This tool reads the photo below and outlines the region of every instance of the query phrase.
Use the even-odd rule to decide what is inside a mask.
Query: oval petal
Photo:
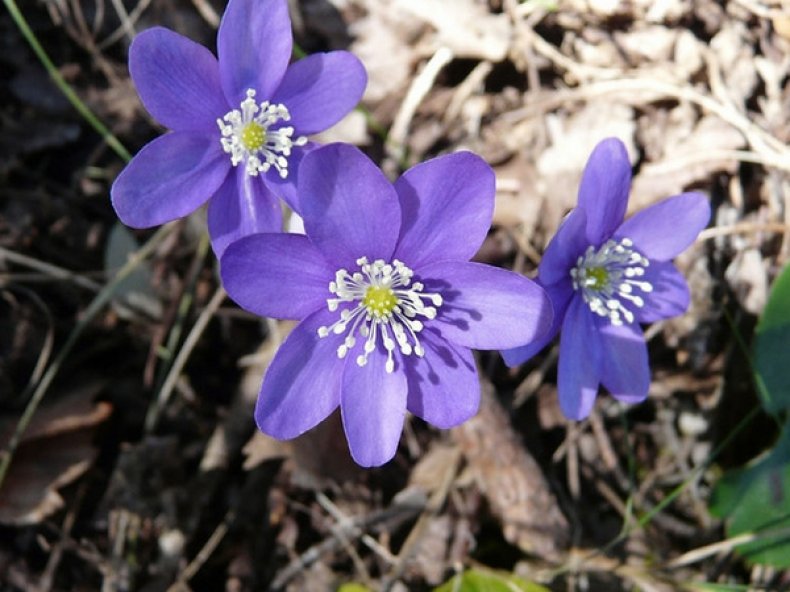
[[[216,120],[229,112],[229,106],[222,93],[217,59],[208,49],[179,34],[162,27],[157,27],[140,32],[133,40],[129,50],[129,71],[142,102],[149,113],[162,125],[172,130],[202,132],[213,135],[218,143],[220,135]]]
[[[389,261],[395,247],[400,225],[400,210],[395,190],[377,166],[358,149],[350,145],[337,143],[324,146],[309,153],[300,163],[298,187],[299,203],[307,235],[325,256],[339,267],[356,271],[358,267],[356,261],[363,256],[372,261],[379,259]]]
[[[367,74],[360,60],[351,53],[344,51],[312,54],[290,65],[271,100],[274,103],[282,103],[288,108],[291,118],[289,122],[295,129],[295,135],[311,135],[325,130],[338,122],[356,106],[362,98],[367,82]]]
[[[180,218],[194,211],[212,196],[223,182],[231,166],[227,156],[222,152],[219,142],[204,135],[181,132],[172,132],[157,138],[145,146],[120,173],[111,187],[111,198],[114,209],[123,223],[134,228],[147,228]]]
[[[230,0],[220,23],[217,45],[222,89],[229,104],[237,108],[246,97],[246,90],[251,89],[256,90],[256,101],[261,102],[270,98],[279,84],[291,58],[292,46],[292,32],[287,0]]]
[[[495,193],[495,175],[490,166],[480,157],[470,152],[460,152],[435,158],[417,165],[405,172],[395,184],[402,211],[401,232],[395,256],[414,268],[442,260],[468,261],[478,251],[489,230],[493,214]]]

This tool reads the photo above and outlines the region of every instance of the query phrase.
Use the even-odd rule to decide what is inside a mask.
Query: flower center
[[[397,347],[404,357],[413,354],[421,358],[425,353],[417,335],[425,325],[416,317],[435,318],[437,309],[443,302],[440,293],[423,293],[424,285],[419,282],[412,283],[413,271],[398,260],[394,260],[391,264],[379,259],[370,264],[365,256],[355,261],[361,270],[350,274],[346,269],[337,270],[334,281],[329,284],[329,291],[337,296],[327,300],[328,310],[336,311],[341,303],[352,303],[351,307],[342,309],[340,319],[330,326],[323,326],[318,329],[319,337],[346,334],[342,344],[337,349],[338,358],[344,358],[355,345],[359,334],[365,339],[362,353],[355,360],[359,366],[364,366],[380,340],[387,353],[386,372],[394,372],[393,350]]]
[[[266,136],[266,132],[262,126],[256,122],[252,121],[244,126],[241,135],[241,143],[248,152],[254,152],[261,149],[265,142]]]
[[[638,290],[645,294],[652,292],[653,286],[648,282],[640,279],[649,265],[649,260],[636,251],[631,240],[623,237],[619,242],[610,239],[598,248],[589,245],[583,256],[579,256],[576,266],[570,270],[574,290],[579,291],[592,312],[609,319],[613,325],[622,325],[624,320],[629,323],[634,322],[634,315],[629,306],[644,307],[644,299],[634,292]]]
[[[256,91],[249,88],[246,92],[247,98],[242,101],[239,109],[234,109],[216,120],[221,133],[221,142],[224,151],[231,155],[231,161],[234,167],[244,162],[247,174],[254,176],[266,172],[273,166],[282,179],[288,176],[288,160],[293,146],[303,146],[307,141],[306,137],[293,138],[294,128],[289,126],[273,128],[278,122],[290,121],[290,113],[284,104],[270,104],[267,100],[258,104],[255,100]]]

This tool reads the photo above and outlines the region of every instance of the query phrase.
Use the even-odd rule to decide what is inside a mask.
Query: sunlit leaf
[[[775,281],[767,303],[756,330],[754,350],[754,365],[760,392],[766,410],[772,413],[790,409],[790,364],[788,364],[788,346],[790,342],[790,266],[788,266]]]
[[[716,486],[711,501],[711,513],[727,520],[727,536],[732,537],[748,533],[755,534],[755,540],[738,546],[736,550],[751,563],[771,565],[780,568],[790,568],[790,428],[785,427],[774,449],[760,457],[744,468],[727,473]]]
[[[457,575],[434,590],[434,592],[549,592],[547,588],[524,580],[506,572],[472,569]]]

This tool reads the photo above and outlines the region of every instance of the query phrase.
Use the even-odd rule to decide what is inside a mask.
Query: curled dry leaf
[[[15,454],[0,492],[0,523],[18,525],[39,523],[62,507],[64,502],[57,490],[74,481],[87,471],[97,454],[97,450],[92,443],[95,428],[109,417],[112,407],[108,402],[92,403],[93,398],[101,388],[101,384],[93,383],[72,392],[41,408],[26,432]],[[16,418],[0,420],[0,443],[7,444],[16,426]]]
[[[523,550],[548,560],[556,560],[569,542],[569,526],[538,464],[524,447],[519,436],[513,429],[505,412],[496,399],[493,387],[488,381],[481,381],[482,393],[480,410],[474,418],[452,430],[452,434],[466,458],[478,486],[488,500],[492,511],[501,522],[505,538]]]

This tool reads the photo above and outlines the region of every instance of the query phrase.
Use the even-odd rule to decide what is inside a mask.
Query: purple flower
[[[299,190],[306,234],[256,234],[230,245],[221,260],[222,279],[229,295],[245,309],[264,316],[301,320],[273,358],[264,379],[254,416],[261,431],[280,439],[291,439],[314,427],[339,406],[352,457],[362,466],[379,466],[395,455],[406,409],[439,428],[453,427],[477,413],[480,391],[472,349],[501,349],[531,341],[547,330],[552,320],[550,300],[535,283],[515,273],[469,261],[483,242],[492,218],[495,188],[494,172],[483,160],[467,151],[445,156],[412,167],[393,186],[370,160],[354,147],[334,143],[306,155],[300,173]]]
[[[505,360],[511,366],[522,363],[538,352],[562,330],[558,367],[558,389],[560,406],[567,417],[580,420],[589,414],[601,383],[616,399],[634,404],[647,398],[650,380],[647,349],[639,323],[647,323],[682,314],[689,305],[688,286],[670,260],[691,244],[710,219],[710,207],[705,196],[698,193],[684,193],[664,200],[623,221],[630,189],[631,167],[624,145],[614,137],[599,142],[591,155],[581,180],[578,206],[570,213],[548,246],[539,267],[538,283],[546,289],[553,303],[555,315],[551,330],[539,341],[502,352]]]
[[[368,78],[359,60],[348,52],[338,51],[312,55],[289,66],[292,40],[287,0],[230,0],[221,22],[217,38],[218,60],[209,50],[176,33],[158,26],[136,35],[129,52],[129,70],[144,106],[158,122],[172,131],[148,143],[119,175],[111,190],[113,205],[121,221],[130,226],[144,229],[188,215],[209,199],[208,224],[213,246],[218,256],[231,241],[254,232],[273,232],[282,230],[280,196],[297,212],[295,183],[300,161],[311,148],[305,136],[327,129],[350,111],[361,98]]]

